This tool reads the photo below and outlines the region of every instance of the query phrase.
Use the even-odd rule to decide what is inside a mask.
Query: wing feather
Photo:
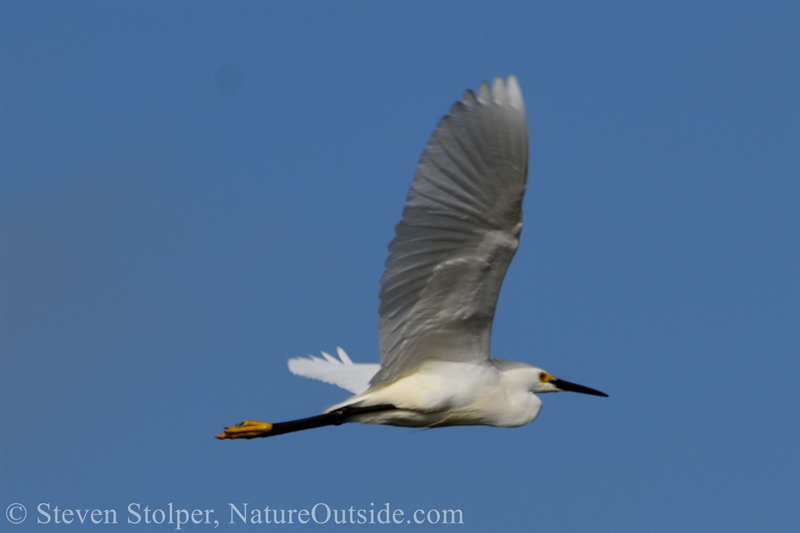
[[[341,387],[355,394],[360,394],[366,390],[372,377],[378,372],[380,365],[374,363],[360,364],[353,363],[349,357],[342,348],[338,346],[337,351],[339,359],[325,352],[321,352],[324,360],[314,356],[293,358],[288,360],[288,367],[293,374],[315,379]]]
[[[495,79],[491,88],[485,83],[479,87],[477,96],[469,90],[438,124],[420,160],[394,240],[390,243],[386,269],[381,281],[379,330],[381,347],[381,369],[372,380],[372,384],[394,380],[416,368],[427,359],[462,361],[484,360],[488,358],[492,323],[502,281],[518,246],[522,218],[521,205],[527,178],[528,148],[527,126],[522,95],[516,80],[512,75],[505,84],[501,78]]]

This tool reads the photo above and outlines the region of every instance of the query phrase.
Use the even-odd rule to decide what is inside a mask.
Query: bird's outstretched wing
[[[372,384],[394,380],[413,370],[427,359],[458,361],[486,360],[489,356],[491,329],[500,287],[518,245],[522,224],[521,205],[526,184],[528,157],[527,126],[523,100],[517,80],[512,75],[506,84],[496,77],[491,88],[484,82],[476,95],[469,90],[439,123],[420,160],[394,240],[390,243],[385,272],[381,280],[379,329],[381,352],[381,369],[372,380]]]

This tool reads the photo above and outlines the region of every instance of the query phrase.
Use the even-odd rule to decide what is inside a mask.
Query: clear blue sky
[[[462,509],[464,525],[381,525],[385,531],[795,531],[800,527],[798,346],[798,82],[800,9],[796,2],[418,3],[2,2],[1,307],[0,511],[21,502],[29,514],[19,526],[0,515],[2,531],[163,531],[175,525],[127,525],[129,503],[156,509],[213,509],[221,531],[369,531],[369,525],[230,525],[230,503],[270,509],[310,509],[319,502],[336,509],[436,510]],[[378,279],[417,161],[436,123],[466,88],[508,73],[518,76],[527,105],[532,150],[522,243],[500,296],[492,345],[494,356],[534,363],[560,377],[609,392],[609,399],[567,393],[546,396],[539,420],[521,429],[452,428],[427,431],[348,425],[253,441],[215,441],[221,427],[249,418],[277,421],[312,415],[348,396],[344,390],[289,374],[286,359],[343,346],[355,361],[377,361]],[[37,524],[39,503],[66,509],[116,509],[118,525]],[[213,525],[189,524],[182,531],[210,531]]]

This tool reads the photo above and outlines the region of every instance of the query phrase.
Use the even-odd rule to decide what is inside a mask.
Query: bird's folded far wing
[[[413,370],[427,359],[458,361],[484,360],[488,358],[492,324],[501,283],[518,246],[522,223],[521,206],[526,183],[528,158],[527,124],[522,96],[517,80],[511,75],[506,85],[501,78],[496,78],[491,88],[484,82],[476,95],[469,90],[439,123],[420,160],[394,240],[390,243],[386,269],[381,281],[379,330],[381,350],[381,370],[372,380],[373,384],[394,380]]]
[[[306,358],[300,357],[289,359],[288,364],[289,370],[294,374],[336,385],[358,395],[367,389],[370,381],[380,368],[377,363],[359,364],[354,363],[340,346],[337,350],[339,360],[329,354],[322,352],[324,359],[312,356]]]

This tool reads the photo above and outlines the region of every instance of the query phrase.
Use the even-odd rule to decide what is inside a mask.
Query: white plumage
[[[288,364],[289,369],[293,374],[318,380],[341,387],[355,394],[360,394],[368,389],[370,381],[380,368],[380,364],[375,363],[361,364],[354,364],[342,348],[337,346],[338,359],[323,351],[322,355],[324,359],[312,356],[305,358],[300,357],[289,359]]]
[[[269,436],[327,425],[355,422],[421,427],[480,424],[505,427],[525,425],[537,418],[542,404],[536,393],[568,390],[603,396],[602,392],[558,379],[541,369],[527,364],[490,358],[491,330],[500,289],[509,265],[517,249],[522,227],[522,203],[528,170],[528,138],[525,108],[517,80],[511,75],[506,83],[496,77],[491,88],[483,82],[476,95],[469,90],[439,123],[421,157],[389,253],[381,283],[379,321],[381,364],[354,364],[340,347],[337,359],[323,351],[323,357],[293,358],[288,362],[292,373],[340,386],[354,393],[353,397],[326,410],[322,415],[283,423],[247,422],[226,429],[219,438],[249,438]]]

